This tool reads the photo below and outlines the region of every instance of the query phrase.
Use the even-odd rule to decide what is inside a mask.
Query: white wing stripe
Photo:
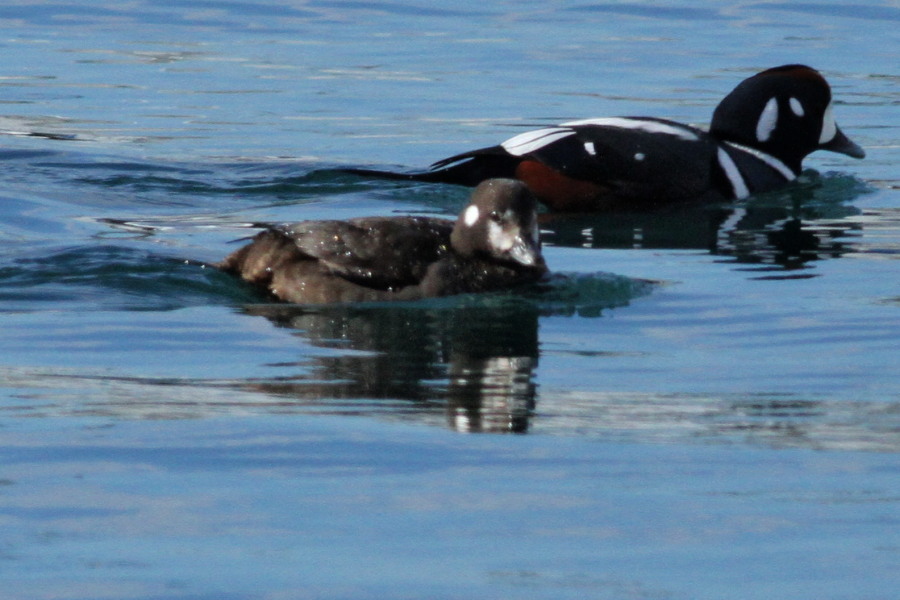
[[[625,129],[635,129],[653,133],[672,135],[688,141],[695,141],[699,139],[697,133],[690,128],[648,119],[616,117],[609,118],[597,118],[572,121],[560,124],[564,127],[591,126],[611,127]]]
[[[571,129],[559,127],[553,127],[530,131],[518,135],[500,144],[506,151],[515,156],[521,156],[537,150],[558,140],[574,135],[575,132]]]
[[[551,127],[525,132],[515,136],[500,144],[506,151],[515,156],[522,156],[540,149],[554,142],[576,134],[574,127],[585,126],[595,126],[636,130],[657,134],[671,135],[687,141],[698,141],[699,137],[695,131],[690,128],[646,119],[615,117],[611,118],[597,118],[566,122],[557,127]],[[590,153],[591,149],[586,146],[585,150]]]

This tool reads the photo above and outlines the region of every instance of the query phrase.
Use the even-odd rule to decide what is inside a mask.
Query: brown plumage
[[[233,253],[217,266],[265,290],[275,298],[288,302],[312,304],[375,301],[411,300],[465,293],[497,291],[539,280],[547,271],[541,252],[536,219],[536,200],[522,183],[514,180],[495,179],[484,182],[476,188],[469,203],[456,221],[425,217],[371,217],[346,220],[307,221],[268,229],[257,235],[252,242]]]

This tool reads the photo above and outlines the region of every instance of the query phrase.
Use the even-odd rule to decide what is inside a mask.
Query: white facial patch
[[[797,117],[803,117],[805,113],[804,107],[800,101],[794,97],[789,98],[789,104],[792,111]]]
[[[644,160],[646,157],[645,153],[639,152],[634,155],[634,159],[639,162]]]
[[[835,136],[837,132],[837,128],[833,113],[833,104],[830,102],[825,111],[823,118],[822,128],[819,140],[819,144],[825,144],[831,141]]]
[[[597,154],[595,146],[593,142],[585,142],[584,145],[585,151],[589,154],[593,156]]]
[[[505,252],[512,248],[518,235],[518,227],[507,231],[496,222],[490,221],[488,224],[488,239],[489,243],[492,248],[501,252]]]
[[[574,135],[574,131],[570,129],[559,127],[552,127],[526,132],[513,137],[500,144],[506,151],[515,156],[521,156],[537,150],[558,140]]]
[[[764,142],[768,140],[777,125],[778,117],[778,104],[777,99],[773,97],[766,104],[759,118],[756,129],[756,137],[759,142]]]
[[[597,118],[574,121],[563,123],[561,127],[594,126],[641,130],[650,133],[655,133],[675,136],[688,141],[695,141],[699,139],[695,131],[689,128],[667,123],[663,123],[649,119],[614,117],[610,118]]]
[[[474,205],[469,205],[466,209],[463,215],[463,221],[465,225],[470,227],[475,224],[478,220],[480,216],[478,207]]]

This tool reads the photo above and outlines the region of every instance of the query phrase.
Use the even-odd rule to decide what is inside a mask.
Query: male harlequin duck
[[[500,144],[452,156],[434,163],[428,171],[417,173],[394,173],[361,169],[348,170],[357,174],[423,181],[474,185],[490,176],[522,179],[544,204],[557,211],[592,211],[651,208],[684,201],[738,199],[780,187],[800,175],[802,159],[815,150],[828,150],[863,159],[864,150],[845,136],[835,123],[830,86],[816,70],[802,65],[786,65],[761,72],[740,83],[715,109],[709,131],[663,119],[644,117],[622,117],[579,120],[520,134]]]
[[[283,301],[306,304],[419,299],[465,293],[497,291],[540,280],[548,271],[541,253],[536,211],[537,201],[523,183],[509,179],[492,179],[479,184],[473,192],[470,202],[455,221],[424,217],[376,217],[352,219],[348,221],[307,221],[266,230],[257,235],[251,243],[233,253],[216,266],[266,290],[274,297]]]

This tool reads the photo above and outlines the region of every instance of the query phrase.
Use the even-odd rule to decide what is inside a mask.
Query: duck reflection
[[[448,366],[447,414],[450,426],[459,431],[526,432],[535,407],[535,393],[534,372],[538,363],[538,312],[535,307],[523,306],[509,314],[489,316],[476,314],[462,316],[467,322],[453,331]]]
[[[599,248],[642,248],[706,250],[715,255],[729,257],[739,263],[760,265],[768,269],[791,270],[805,268],[813,261],[839,257],[852,250],[854,239],[859,237],[862,225],[846,218],[861,212],[845,202],[868,191],[864,184],[853,178],[842,176],[821,177],[811,173],[801,182],[784,191],[752,198],[743,203],[720,205],[689,205],[658,212],[573,216],[547,214],[541,224],[547,243],[560,246]]]
[[[535,406],[534,372],[538,362],[538,306],[525,301],[492,305],[423,307],[419,305],[337,306],[311,308],[283,305],[254,305],[245,311],[267,317],[278,325],[295,329],[298,335],[322,352],[305,352],[301,363],[277,366],[296,368],[303,374],[250,384],[253,389],[320,406],[323,410],[337,409],[342,400],[351,402],[351,411],[368,412],[386,411],[394,418],[426,418],[441,415],[454,430],[477,432],[526,432]]]

